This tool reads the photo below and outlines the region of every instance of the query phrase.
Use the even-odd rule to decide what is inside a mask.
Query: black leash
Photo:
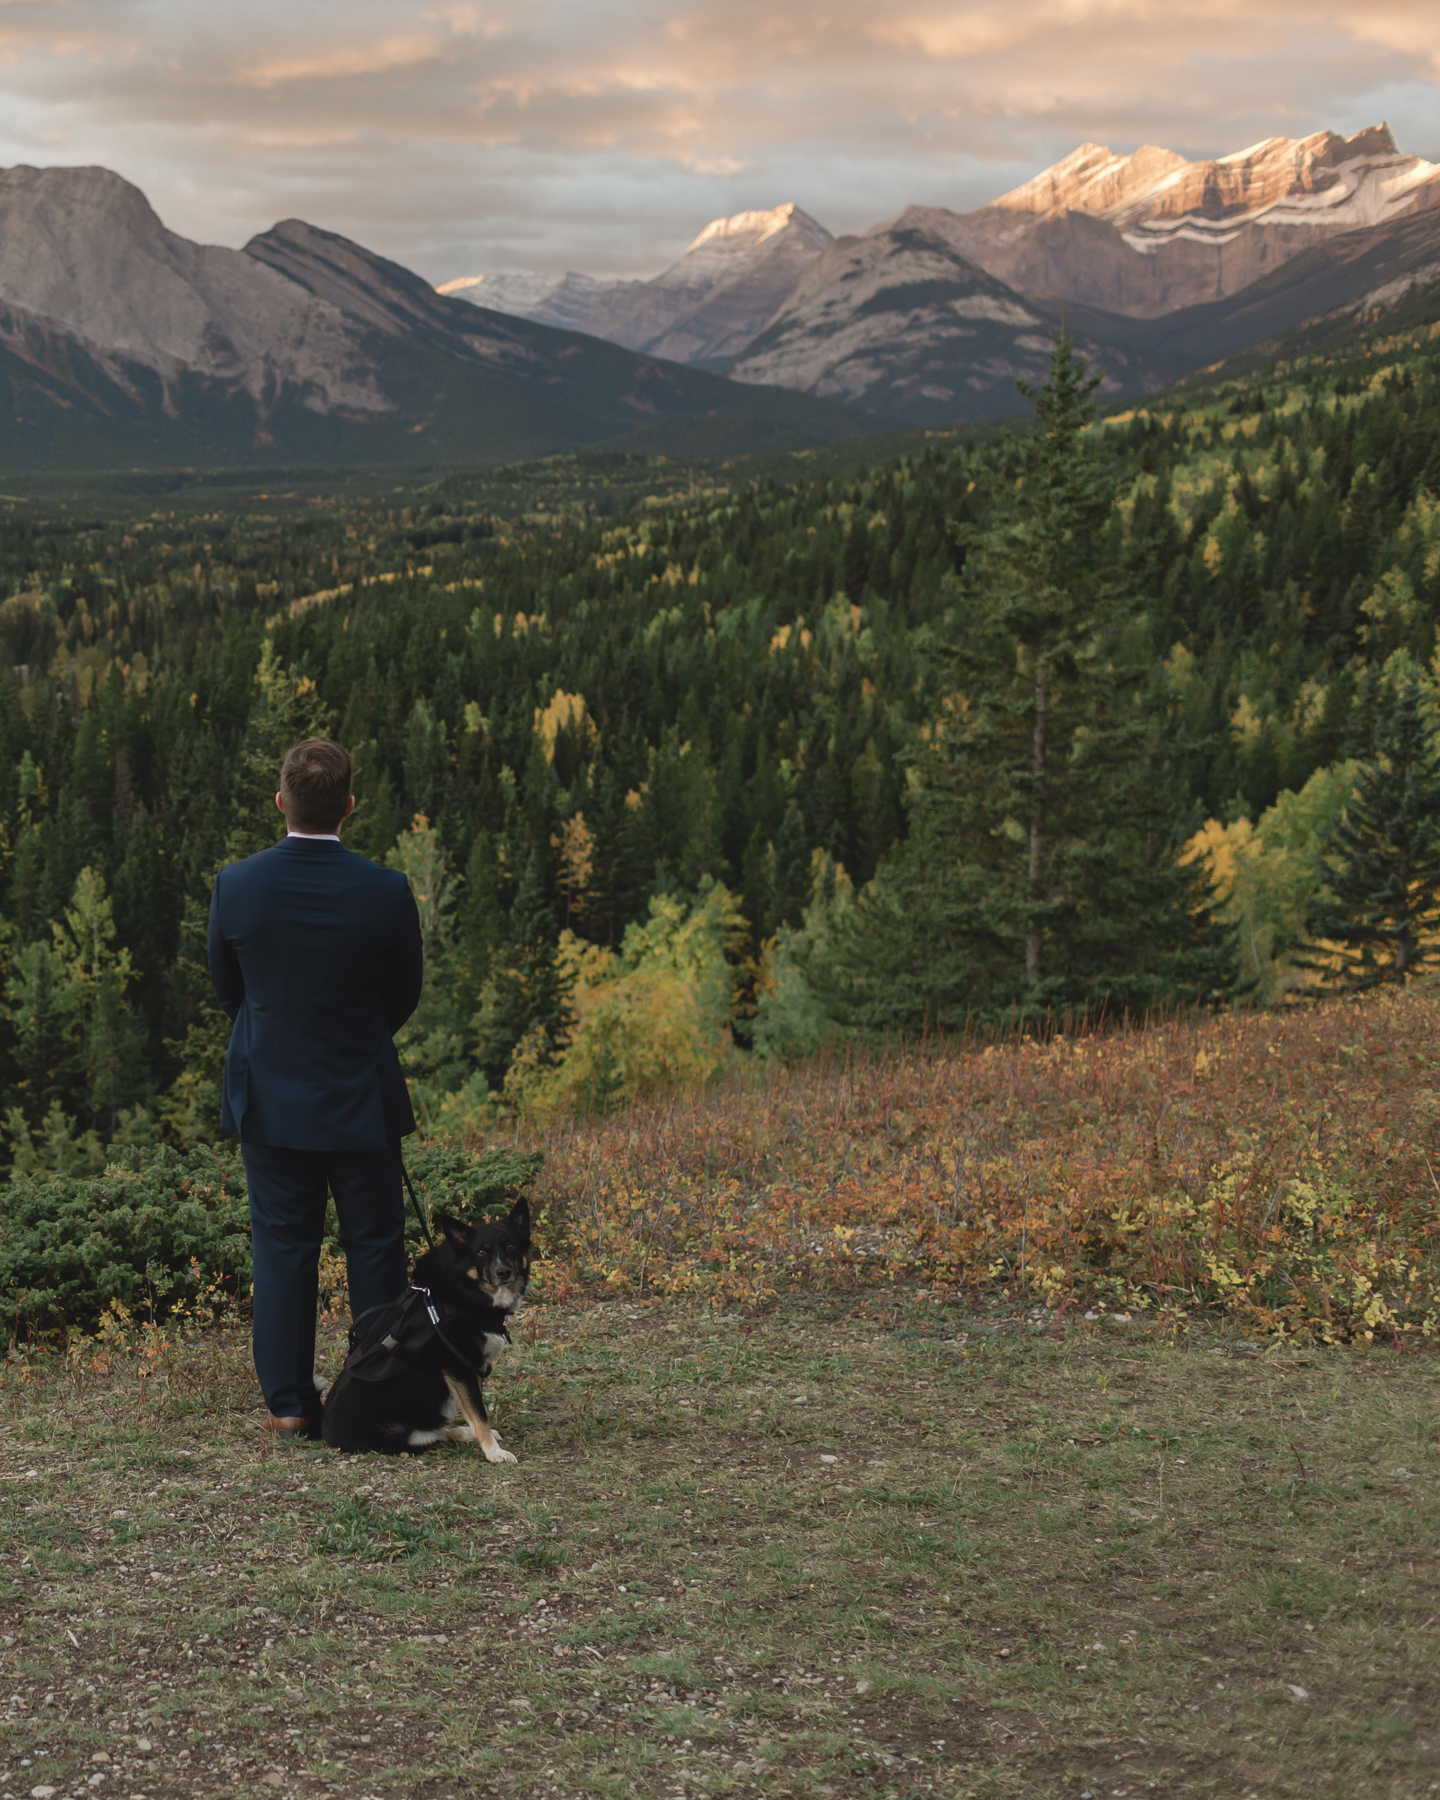
[[[402,1176],[416,1216],[428,1246],[433,1249],[435,1245],[427,1219],[404,1162],[402,1152],[400,1160]]]

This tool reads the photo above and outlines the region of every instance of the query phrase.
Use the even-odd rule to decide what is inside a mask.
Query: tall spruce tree
[[[165,1038],[165,1046],[176,1076],[159,1104],[165,1137],[185,1144],[218,1140],[223,1069],[231,1030],[230,1021],[214,1003],[206,949],[209,908],[217,866],[247,857],[279,841],[286,824],[275,803],[280,767],[290,747],[308,737],[329,735],[333,718],[310,679],[292,673],[275,652],[273,637],[265,638],[254,676],[253,694],[231,789],[223,855],[203,857],[203,882],[191,887],[182,915],[176,959],[169,975],[169,1012],[185,1022],[183,1034]]]
[[[572,1028],[571,995],[557,961],[559,927],[547,896],[539,856],[534,853],[526,864],[509,917],[507,942],[495,952],[471,1027],[475,1042],[475,1060],[493,1088],[500,1088],[515,1051],[524,1043],[527,1060],[537,1068],[554,1066]]]
[[[1353,797],[1323,840],[1320,864],[1322,890],[1310,907],[1306,925],[1312,941],[1297,962],[1319,974],[1322,986],[1359,992],[1386,983],[1400,984],[1437,961],[1437,936],[1440,932],[1440,770],[1418,680],[1411,675],[1376,721],[1373,756],[1360,767]]]
[[[985,529],[955,528],[967,551],[963,603],[939,655],[949,689],[914,758],[909,835],[870,890],[833,920],[809,976],[836,1013],[860,1025],[946,1024],[1012,1007],[1040,1013],[1102,1005],[1135,1009],[1172,997],[1212,993],[1227,985],[1227,959],[1209,924],[1203,876],[1178,861],[1186,805],[1171,748],[1165,688],[1157,678],[1142,597],[1126,587],[1109,540],[1116,478],[1084,434],[1096,383],[1063,331],[1055,341],[1047,382],[1037,390],[1020,384],[1035,406],[1033,431],[1017,446],[1018,479],[996,490],[993,516]]]

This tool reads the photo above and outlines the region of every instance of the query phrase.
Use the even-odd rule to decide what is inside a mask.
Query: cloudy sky
[[[835,232],[862,228],[916,201],[964,208],[994,197],[1089,138],[1123,150],[1151,141],[1194,155],[1224,154],[1266,136],[1355,129],[1388,117],[1401,147],[1440,159],[1440,2],[1431,0],[818,0],[227,0],[0,0],[0,164],[106,164],[142,186],[168,225],[193,237],[236,245],[281,217],[299,215],[397,257],[433,280],[512,267],[646,274],[667,265],[710,217],[794,199]]]

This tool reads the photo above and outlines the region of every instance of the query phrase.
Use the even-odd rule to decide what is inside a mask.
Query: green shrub
[[[249,1216],[243,1165],[237,1153],[198,1146],[183,1153],[167,1147],[130,1151],[99,1174],[18,1174],[0,1188],[0,1321],[7,1332],[91,1327],[112,1302],[158,1319],[214,1289],[247,1300],[252,1277]],[[441,1208],[471,1219],[508,1203],[539,1174],[543,1156],[496,1148],[480,1154],[414,1144],[406,1153],[407,1166],[430,1211]],[[410,1236],[418,1245],[418,1229],[409,1217]]]
[[[533,1183],[543,1166],[543,1154],[494,1148],[477,1153],[418,1143],[405,1149],[405,1161],[413,1182],[429,1215],[441,1209],[471,1220],[511,1204],[518,1194]],[[409,1220],[410,1237],[419,1238],[413,1215]]]
[[[230,1294],[248,1295],[251,1276],[249,1221],[243,1168],[239,1158],[199,1146],[183,1154],[168,1148],[137,1152],[98,1175],[16,1177],[0,1188],[0,1302],[9,1331],[93,1326],[106,1307],[117,1301],[134,1312],[166,1313],[217,1285]]]

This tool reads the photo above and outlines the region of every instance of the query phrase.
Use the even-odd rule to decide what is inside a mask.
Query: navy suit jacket
[[[251,1143],[318,1151],[382,1149],[417,1128],[392,1035],[416,1009],[422,986],[422,942],[416,904],[403,874],[382,868],[334,841],[291,837],[218,873],[212,898],[207,945],[215,997],[234,1023],[225,1065],[221,1124]]]

